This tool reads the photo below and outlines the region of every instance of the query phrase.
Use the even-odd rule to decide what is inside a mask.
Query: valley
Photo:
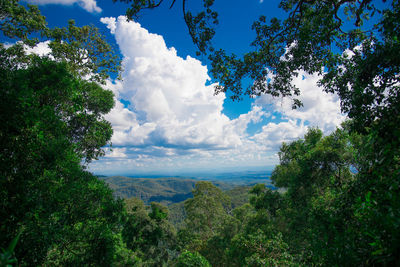
[[[209,174],[197,174],[185,177],[169,177],[149,176],[145,177],[125,176],[98,176],[101,180],[105,181],[114,192],[114,197],[126,199],[133,197],[140,198],[147,206],[152,202],[158,202],[167,206],[172,204],[181,202],[192,197],[192,191],[197,181],[209,181],[219,188],[223,191],[235,190],[235,188],[249,188],[254,185],[260,183],[265,184],[271,188],[275,188],[270,183],[269,178],[272,172],[268,171],[260,172],[248,172],[240,172]]]

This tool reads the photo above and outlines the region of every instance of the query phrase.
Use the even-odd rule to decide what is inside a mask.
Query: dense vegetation
[[[185,17],[194,41],[202,52],[210,51],[214,75],[222,84],[216,90],[231,90],[237,95],[242,94],[241,79],[248,76],[255,81],[249,90],[250,94],[266,93],[284,96],[297,95],[299,91],[290,85],[290,76],[300,69],[324,75],[320,83],[326,91],[339,93],[343,109],[351,119],[327,137],[319,129],[310,129],[304,138],[281,146],[279,154],[280,163],[271,176],[274,185],[285,190],[275,191],[260,184],[251,189],[248,203],[239,205],[220,189],[209,182],[197,182],[193,190],[193,196],[183,203],[185,218],[176,229],[168,219],[169,211],[165,206],[154,202],[147,206],[139,199],[117,200],[105,183],[85,170],[85,164],[101,156],[112,135],[111,125],[103,117],[113,106],[113,94],[101,86],[112,71],[119,72],[119,59],[95,28],[89,26],[77,27],[71,20],[68,27],[49,29],[36,6],[27,9],[14,0],[0,2],[0,27],[4,35],[20,41],[11,46],[0,45],[1,108],[0,141],[0,227],[1,267],[16,262],[21,266],[305,266],[400,266],[400,105],[399,82],[400,22],[400,3],[394,0],[388,9],[378,10],[368,1],[282,1],[281,6],[290,14],[286,21],[272,20],[269,25],[262,16],[254,25],[257,35],[254,45],[257,49],[241,59],[207,48],[213,34],[203,20],[216,19],[216,13],[210,9],[214,1],[203,1],[206,11],[196,16],[186,13]],[[27,55],[23,47],[38,44],[38,35],[50,42],[51,53],[46,56]],[[130,13],[135,15],[142,7],[156,7],[154,1],[133,1]],[[340,10],[343,5],[354,27],[349,30],[343,28]],[[379,14],[379,18],[372,28],[364,29],[361,24],[373,13]],[[266,69],[273,70],[276,79],[271,83],[265,83]],[[352,56],[342,54],[346,50],[352,51]],[[337,53],[330,50],[334,45]],[[296,100],[294,106],[302,105]]]

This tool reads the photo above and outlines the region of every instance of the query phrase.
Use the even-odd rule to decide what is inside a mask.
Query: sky
[[[69,19],[74,19],[78,25],[94,24],[121,53],[123,69],[121,81],[109,79],[105,87],[115,93],[115,108],[104,117],[113,125],[112,147],[105,147],[106,155],[88,166],[94,174],[113,175],[132,175],[149,174],[172,175],[208,172],[271,170],[279,161],[277,153],[282,142],[289,142],[303,137],[309,127],[318,127],[326,134],[330,133],[346,119],[345,115],[341,114],[339,98],[335,95],[325,93],[317,86],[318,76],[301,72],[292,82],[301,89],[302,108],[291,110],[291,99],[274,98],[266,95],[252,99],[246,98],[239,102],[232,102],[227,94],[214,95],[214,86],[218,83],[210,79],[205,56],[195,57],[196,48],[192,43],[182,16],[181,1],[177,1],[173,8],[169,10],[170,2],[165,0],[161,8],[152,11],[144,10],[137,21],[127,22],[124,14],[128,5],[105,0],[28,0],[32,4],[38,4],[50,27],[57,26],[66,26]],[[215,8],[219,13],[220,23],[217,27],[214,45],[240,55],[247,51],[254,36],[250,26],[262,13],[268,18],[284,15],[277,7],[278,1],[247,0],[216,1]],[[45,53],[47,47],[43,42],[33,51]]]

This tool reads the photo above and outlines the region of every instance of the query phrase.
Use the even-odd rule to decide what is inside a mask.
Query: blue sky
[[[253,99],[246,98],[240,102],[232,102],[226,94],[214,95],[214,83],[208,75],[207,62],[204,57],[195,57],[195,50],[183,20],[180,1],[170,10],[168,1],[160,8],[153,11],[144,11],[138,21],[128,23],[123,15],[128,5],[121,3],[113,4],[111,0],[31,0],[30,3],[39,4],[42,12],[47,18],[50,26],[66,26],[68,19],[74,19],[78,25],[95,24],[119,50],[123,59],[122,81],[109,80],[106,87],[115,93],[116,107],[105,117],[113,124],[112,152],[108,147],[106,156],[89,165],[89,169],[95,173],[108,175],[119,174],[129,175],[144,174],[175,174],[197,172],[215,172],[272,169],[278,162],[277,152],[281,143],[301,138],[310,126],[320,127],[327,135],[346,118],[340,111],[338,96],[325,94],[316,84],[319,76],[302,73],[292,81],[301,89],[304,108],[292,110],[290,99],[275,99],[269,96],[263,96]],[[270,18],[284,14],[277,7],[279,1],[241,0],[216,1],[215,8],[219,13],[220,22],[214,41],[215,46],[224,48],[229,52],[240,54],[247,51],[254,35],[250,28],[253,21],[263,14]],[[41,44],[33,50],[39,53],[47,51],[46,44]]]

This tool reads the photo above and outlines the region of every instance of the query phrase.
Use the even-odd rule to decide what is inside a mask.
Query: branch
[[[356,14],[357,20],[356,18],[355,26],[359,27],[361,22],[361,18],[360,17],[362,13],[363,9],[367,4],[371,2],[371,0],[363,0],[361,3],[359,8],[357,9]]]
[[[192,38],[192,39],[196,45],[197,47],[198,45],[195,39],[195,35],[190,26],[190,21],[188,19],[186,11],[186,0],[183,0],[182,5],[183,14],[185,22],[185,23],[187,26],[189,33]],[[174,1],[175,3],[175,0]]]
[[[294,17],[296,13],[299,9],[302,10],[302,5],[304,1],[305,0],[301,0],[298,4],[295,9],[292,13],[289,18],[291,20],[291,24],[289,27],[285,27],[282,31],[278,33],[273,37],[270,40],[267,44],[268,52],[271,44],[280,36],[285,33],[291,28],[294,26],[295,26],[294,19]],[[302,11],[300,14],[300,22],[302,17]],[[300,23],[297,24],[296,31],[298,27]]]
[[[173,0],[172,5],[171,3],[170,9],[173,7],[176,1],[177,0]]]
[[[150,7],[150,1],[148,7],[146,8],[152,9],[160,6],[160,5],[163,1],[164,0],[160,0],[157,4],[154,5],[153,3]]]

